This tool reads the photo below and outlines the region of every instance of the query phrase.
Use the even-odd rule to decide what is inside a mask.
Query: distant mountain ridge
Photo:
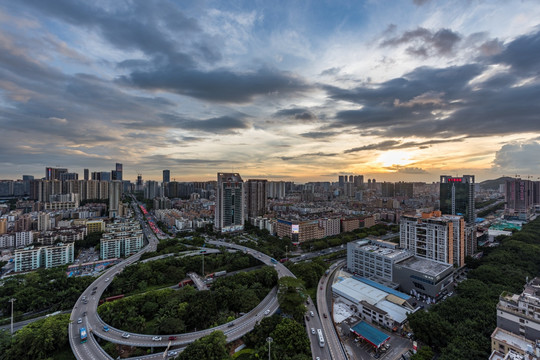
[[[512,180],[515,178],[509,177],[502,177],[495,179],[491,180],[487,180],[479,183],[479,185],[483,188],[481,189],[490,190],[498,190],[500,184],[504,184],[507,180]]]

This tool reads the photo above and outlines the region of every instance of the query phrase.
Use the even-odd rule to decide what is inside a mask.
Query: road
[[[320,279],[317,291],[317,304],[319,309],[323,312],[323,316],[320,320],[323,328],[326,335],[325,339],[332,359],[337,360],[347,360],[347,356],[344,351],[340,340],[334,326],[332,314],[332,303],[331,301],[332,297],[327,297],[328,292],[332,292],[328,287],[332,285],[329,280],[332,279],[334,272],[342,266],[345,262],[343,260],[331,266],[330,273],[326,276],[324,276]]]
[[[13,328],[14,332],[18,331],[19,330],[25,326],[36,321],[43,319],[49,316],[51,314],[47,314],[49,315],[46,315],[30,319],[14,323]],[[0,326],[0,330],[6,330],[10,331],[12,325],[8,324],[6,325]],[[61,314],[69,313],[69,311],[62,311]]]

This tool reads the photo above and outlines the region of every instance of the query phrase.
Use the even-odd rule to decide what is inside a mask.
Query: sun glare
[[[410,155],[406,152],[402,151],[389,151],[383,153],[378,157],[376,161],[385,167],[396,165],[403,166],[411,163]]]

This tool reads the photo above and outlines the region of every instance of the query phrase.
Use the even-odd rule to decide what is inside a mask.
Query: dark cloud
[[[300,136],[308,138],[320,140],[318,139],[327,139],[340,133],[336,132],[328,131],[314,131],[316,132],[311,132],[303,133],[299,134]]]
[[[413,0],[413,3],[418,6],[422,6],[430,2],[432,0]]]
[[[392,140],[389,140],[377,143],[349,149],[344,151],[345,154],[356,152],[366,151],[371,150],[387,150],[395,147],[395,146],[400,144],[400,141]]]
[[[539,79],[540,47],[536,50],[540,43],[540,32],[519,37],[506,45],[502,51],[491,57],[482,57],[478,63],[441,68],[420,67],[400,77],[378,84],[360,86],[352,89],[341,89],[327,86],[326,90],[331,98],[350,102],[361,105],[359,109],[336,112],[334,122],[328,123],[324,129],[329,130],[338,127],[356,128],[364,134],[391,137],[439,137],[448,138],[465,136],[470,137],[499,135],[540,131],[538,116],[540,112],[540,84]],[[483,77],[479,76],[489,69],[487,64],[497,64],[510,65],[509,69]],[[500,43],[492,42],[490,47],[499,47]]]
[[[526,142],[513,142],[502,146],[500,150],[496,152],[493,162],[493,168],[497,171],[509,173],[521,173],[522,176],[540,173],[540,157],[537,155],[540,154],[540,143],[537,141],[528,141]]]
[[[493,57],[492,60],[495,63],[503,63],[511,66],[514,71],[524,75],[532,75],[537,76],[540,71],[540,31],[530,34],[521,36],[509,43],[503,51]]]
[[[327,69],[323,70],[320,74],[322,76],[334,76],[338,75],[341,70],[341,68],[339,67],[334,67]]]
[[[350,153],[365,151],[374,150],[384,150],[399,149],[416,147],[421,148],[427,148],[432,145],[444,143],[455,142],[461,142],[464,140],[460,138],[456,139],[437,139],[418,142],[410,141],[412,142],[403,142],[395,140],[390,140],[349,149],[344,151],[345,154]]]
[[[504,46],[502,42],[497,39],[493,39],[486,41],[480,45],[479,50],[480,54],[483,56],[493,56],[498,54],[502,52],[504,48]]]
[[[328,153],[318,152],[316,153],[307,153],[298,155],[290,156],[282,156],[281,159],[285,161],[302,159],[316,157],[333,157],[339,155],[336,153]]]
[[[186,64],[194,64],[193,53],[187,55],[179,50],[184,44],[178,40],[185,37],[179,35],[184,34],[186,38],[192,38],[201,31],[197,21],[184,15],[177,6],[168,1],[156,0],[130,3],[129,5],[116,4],[108,7],[101,7],[91,3],[77,3],[67,0],[59,0],[49,4],[36,0],[27,0],[23,3],[29,8],[37,10],[40,15],[44,14],[79,27],[85,27],[92,31],[96,31],[105,39],[117,48],[125,50],[140,50],[149,55],[154,56],[162,54],[167,56],[172,60]],[[199,53],[201,58],[205,58],[204,53]],[[195,46],[189,50],[194,51]]]
[[[230,134],[235,132],[235,131],[249,128],[249,123],[244,115],[232,116],[223,116],[206,119],[198,119],[188,118],[169,113],[162,113],[152,120],[133,122],[123,122],[124,127],[132,129],[144,129],[167,128],[172,128],[183,129],[193,131],[199,131],[217,134]],[[200,139],[198,138],[190,138],[193,139]]]
[[[462,37],[457,33],[449,29],[441,29],[435,32],[432,31],[425,28],[420,27],[410,31],[406,31],[400,36],[391,38],[383,41],[380,45],[381,47],[396,46],[403,44],[412,44],[407,48],[407,52],[413,55],[423,57],[427,57],[432,55],[441,56],[448,56],[452,54],[455,47]]]
[[[249,72],[236,72],[225,69],[220,69],[205,71],[187,68],[175,65],[162,66],[152,71],[135,71],[127,76],[121,76],[117,82],[121,84],[156,91],[168,91],[183,95],[213,102],[232,103],[246,103],[251,101],[257,96],[265,95],[270,96],[279,96],[288,95],[309,90],[312,87],[300,78],[290,73],[267,68]]]
[[[273,114],[274,117],[281,117],[292,118],[296,120],[300,120],[305,122],[309,122],[317,119],[317,118],[312,112],[307,109],[303,108],[292,108],[288,109],[283,109],[278,111]]]
[[[384,168],[387,170],[394,171],[398,173],[407,174],[428,174],[428,172],[424,169],[417,167],[410,167],[397,165],[393,165],[389,167]]]

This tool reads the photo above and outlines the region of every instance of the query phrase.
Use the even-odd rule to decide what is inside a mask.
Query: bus
[[[317,331],[319,339],[319,344],[321,348],[324,347],[325,343],[324,338],[322,332],[322,330],[321,329],[317,329]]]
[[[80,328],[80,341],[81,343],[85,343],[87,340],[87,332],[85,328],[83,327],[84,328]]]

